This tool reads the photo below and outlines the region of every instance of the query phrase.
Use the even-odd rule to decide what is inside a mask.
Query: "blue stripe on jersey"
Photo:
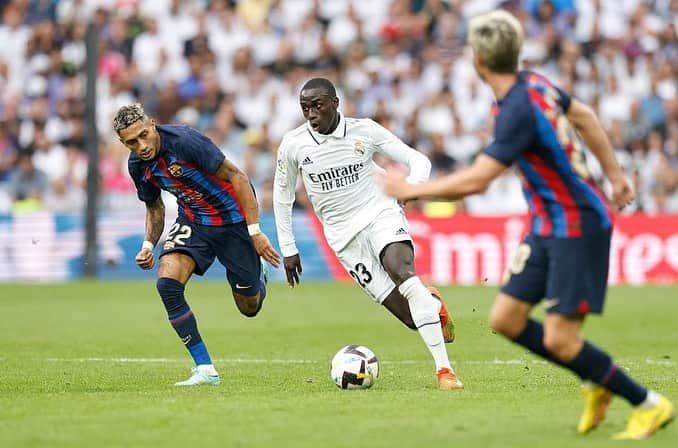
[[[549,188],[545,181],[536,171],[528,161],[521,157],[518,161],[519,166],[523,173],[538,195],[544,199],[544,205],[551,219],[553,236],[560,237],[566,236],[567,232],[564,206],[557,201],[555,194],[551,188]]]
[[[584,194],[601,218],[603,223],[604,228],[610,227],[611,223],[605,206],[597,195],[592,191],[590,186],[581,179],[574,171],[567,155],[567,151],[562,146],[551,123],[548,121],[539,107],[535,105],[534,107],[537,124],[537,129],[552,157],[558,173],[564,178],[566,187],[573,185]],[[570,192],[577,206],[580,207],[572,193]]]
[[[222,209],[230,204],[220,202],[215,204],[207,199],[212,193],[207,186],[200,183],[187,176],[182,176],[181,179],[174,180],[166,176],[166,174],[158,164],[157,168],[162,175],[157,177],[165,187],[181,188],[176,186],[175,182],[179,182],[187,187],[191,190],[200,194],[203,201],[216,211],[220,215],[218,218],[225,223],[232,222],[239,222],[238,218],[234,221],[231,211]],[[215,225],[214,219],[217,219],[217,217],[207,214],[203,206],[197,205],[193,206],[187,201],[179,200],[180,208],[187,208],[193,210],[194,217],[193,221],[203,225]],[[186,168],[197,174],[197,170],[184,166]],[[169,162],[168,164],[177,162]]]
[[[538,235],[541,233],[543,225],[543,221],[541,217],[535,213],[532,219],[532,224],[533,232]],[[524,188],[523,191],[528,203],[532,207],[534,199],[534,195],[530,189]]]
[[[228,206],[228,211],[230,222],[238,222],[243,220],[244,218],[240,213],[238,209],[238,203],[224,190],[201,172],[196,169],[192,169],[196,179],[194,182],[198,183],[202,187],[207,188],[210,193],[217,196],[220,200]]]

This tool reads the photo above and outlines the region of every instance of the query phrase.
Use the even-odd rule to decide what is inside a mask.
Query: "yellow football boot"
[[[656,431],[669,423],[674,417],[674,408],[672,403],[666,398],[660,395],[658,404],[652,408],[646,409],[635,409],[630,416],[626,429],[612,437],[617,440],[638,440],[647,438],[653,435]]]
[[[580,419],[577,430],[579,434],[585,434],[594,429],[603,421],[608,407],[614,395],[609,391],[603,387],[599,386],[584,386],[582,392],[585,402],[585,407]]]

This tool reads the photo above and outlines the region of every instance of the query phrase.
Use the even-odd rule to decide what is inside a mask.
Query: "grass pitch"
[[[189,376],[190,358],[169,325],[152,281],[144,283],[79,283],[60,285],[0,285],[0,447],[149,447],[153,446],[248,447],[398,447],[423,446],[490,447],[592,447],[632,445],[609,440],[612,434],[623,429],[630,409],[622,399],[615,400],[603,425],[587,437],[576,436],[575,429],[581,406],[578,383],[570,373],[545,363],[492,333],[485,321],[495,290],[491,288],[441,288],[457,323],[457,341],[447,348],[467,390],[452,393],[437,391],[431,358],[416,332],[408,331],[351,284],[307,283],[293,291],[281,284],[271,285],[263,313],[254,320],[239,316],[225,284],[192,282],[186,293],[198,320],[201,332],[223,377],[220,387],[176,388],[172,384]],[[614,288],[609,292],[605,318],[590,318],[585,329],[590,338],[610,351],[619,363],[641,381],[678,402],[678,331],[678,287],[629,288]],[[348,344],[363,344],[374,350],[380,360],[380,378],[371,390],[342,392],[329,380],[329,361],[337,349]],[[678,424],[664,429],[642,446],[678,447]]]

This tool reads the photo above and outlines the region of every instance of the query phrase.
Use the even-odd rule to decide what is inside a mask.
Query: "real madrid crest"
[[[168,170],[171,175],[175,177],[179,177],[183,174],[183,170],[181,166],[175,163],[172,164],[168,166]]]
[[[363,142],[359,141],[356,141],[354,144],[354,150],[357,155],[363,155],[365,151],[364,145]]]

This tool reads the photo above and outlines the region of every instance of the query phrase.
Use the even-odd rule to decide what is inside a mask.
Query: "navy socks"
[[[206,347],[199,333],[196,319],[186,301],[184,295],[184,285],[179,281],[169,278],[162,277],[157,280],[157,288],[167,312],[169,320],[171,324],[191,355],[197,365],[204,364],[212,364],[211,360]]]
[[[570,362],[562,362],[550,353],[543,345],[544,334],[542,324],[529,318],[526,328],[514,341],[545,359],[568,369],[575,373],[583,380],[587,380],[602,386],[617,395],[623,397],[633,405],[636,406],[643,402],[647,396],[647,390],[637,383],[616,366],[608,354],[586,341],[585,341],[581,351]]]
[[[579,375],[582,379],[589,380],[604,387],[613,393],[623,397],[634,406],[641,404],[647,396],[647,390],[637,383],[620,369],[616,365],[608,354],[586,341],[578,355],[568,363],[563,365]]]

